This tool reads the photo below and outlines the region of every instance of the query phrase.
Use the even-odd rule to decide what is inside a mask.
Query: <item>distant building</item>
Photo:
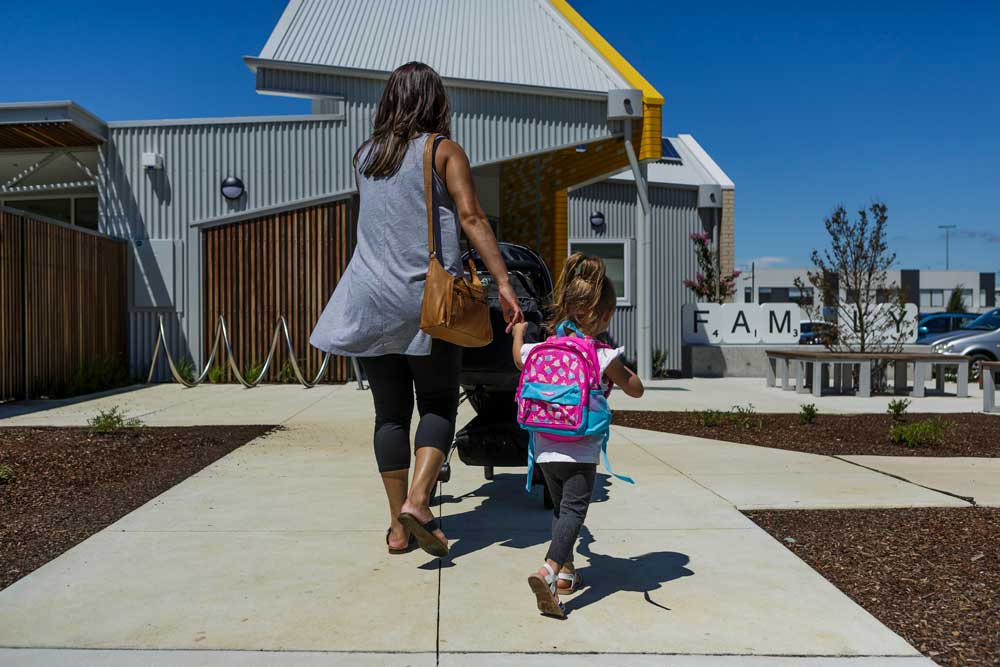
[[[887,283],[899,286],[906,293],[906,302],[917,304],[921,313],[944,312],[952,291],[957,287],[961,288],[967,309],[971,312],[983,312],[995,307],[1000,299],[1000,292],[997,288],[996,274],[992,272],[913,270],[903,269],[887,271]],[[822,301],[822,296],[809,287],[808,269],[776,268],[770,269],[746,270],[738,280],[735,301],[745,303],[795,302],[819,305]],[[806,287],[801,290],[795,285],[797,277]]]

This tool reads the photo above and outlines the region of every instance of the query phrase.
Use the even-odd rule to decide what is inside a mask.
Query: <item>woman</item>
[[[432,132],[443,138],[434,149],[433,195],[443,265],[456,276],[462,271],[459,243],[459,225],[499,286],[499,298],[509,328],[524,319],[496,241],[476,194],[468,158],[461,147],[450,140],[450,107],[440,76],[426,64],[411,62],[396,69],[390,76],[375,114],[372,136],[355,152],[354,163],[360,202],[357,245],[351,261],[309,340],[315,347],[336,354],[359,357],[374,398],[375,416],[374,452],[388,500],[391,522],[385,539],[390,553],[405,553],[413,537],[432,555],[446,556],[448,542],[429,507],[433,488],[454,436],[459,394],[462,348],[441,340],[433,340],[419,328],[423,291],[429,256],[422,161],[425,143]],[[420,418],[414,439],[415,465],[410,481],[410,429],[415,393]]]

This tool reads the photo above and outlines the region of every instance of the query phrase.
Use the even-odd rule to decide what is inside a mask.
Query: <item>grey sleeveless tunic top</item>
[[[351,260],[312,333],[310,343],[321,350],[345,356],[368,357],[395,353],[422,356],[431,354],[431,338],[419,328],[422,299],[429,257],[422,161],[427,135],[420,135],[412,139],[398,173],[388,178],[369,179],[356,172],[360,201],[357,230],[357,244]],[[459,225],[452,200],[443,182],[435,173],[432,178],[441,262],[454,276],[462,273],[459,240]],[[366,152],[365,148],[357,161],[362,165]]]

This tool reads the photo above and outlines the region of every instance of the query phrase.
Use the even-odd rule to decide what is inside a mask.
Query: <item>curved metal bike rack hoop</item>
[[[288,361],[298,382],[306,388],[312,388],[319,384],[329,365],[331,354],[325,353],[320,367],[314,379],[310,381],[306,379],[298,363],[285,316],[280,316],[275,328],[267,356],[257,377],[252,381],[248,381],[241,373],[235,360],[225,318],[219,315],[211,351],[204,369],[194,378],[190,380],[186,378],[179,372],[166,343],[166,337],[162,316],[158,316],[158,331],[146,383],[151,383],[161,348],[165,356],[171,375],[175,381],[189,388],[196,387],[204,382],[214,364],[220,341],[224,344],[227,357],[227,364],[239,383],[248,388],[257,387],[268,373],[281,337],[284,337],[289,357]],[[367,389],[362,381],[359,365],[356,358],[351,358],[353,372],[359,389]]]

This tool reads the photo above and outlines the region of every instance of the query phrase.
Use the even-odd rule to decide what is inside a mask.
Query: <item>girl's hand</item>
[[[499,299],[505,322],[507,322],[506,333],[511,333],[514,325],[524,322],[524,318],[517,295],[516,294],[508,281],[500,285],[498,288]]]

